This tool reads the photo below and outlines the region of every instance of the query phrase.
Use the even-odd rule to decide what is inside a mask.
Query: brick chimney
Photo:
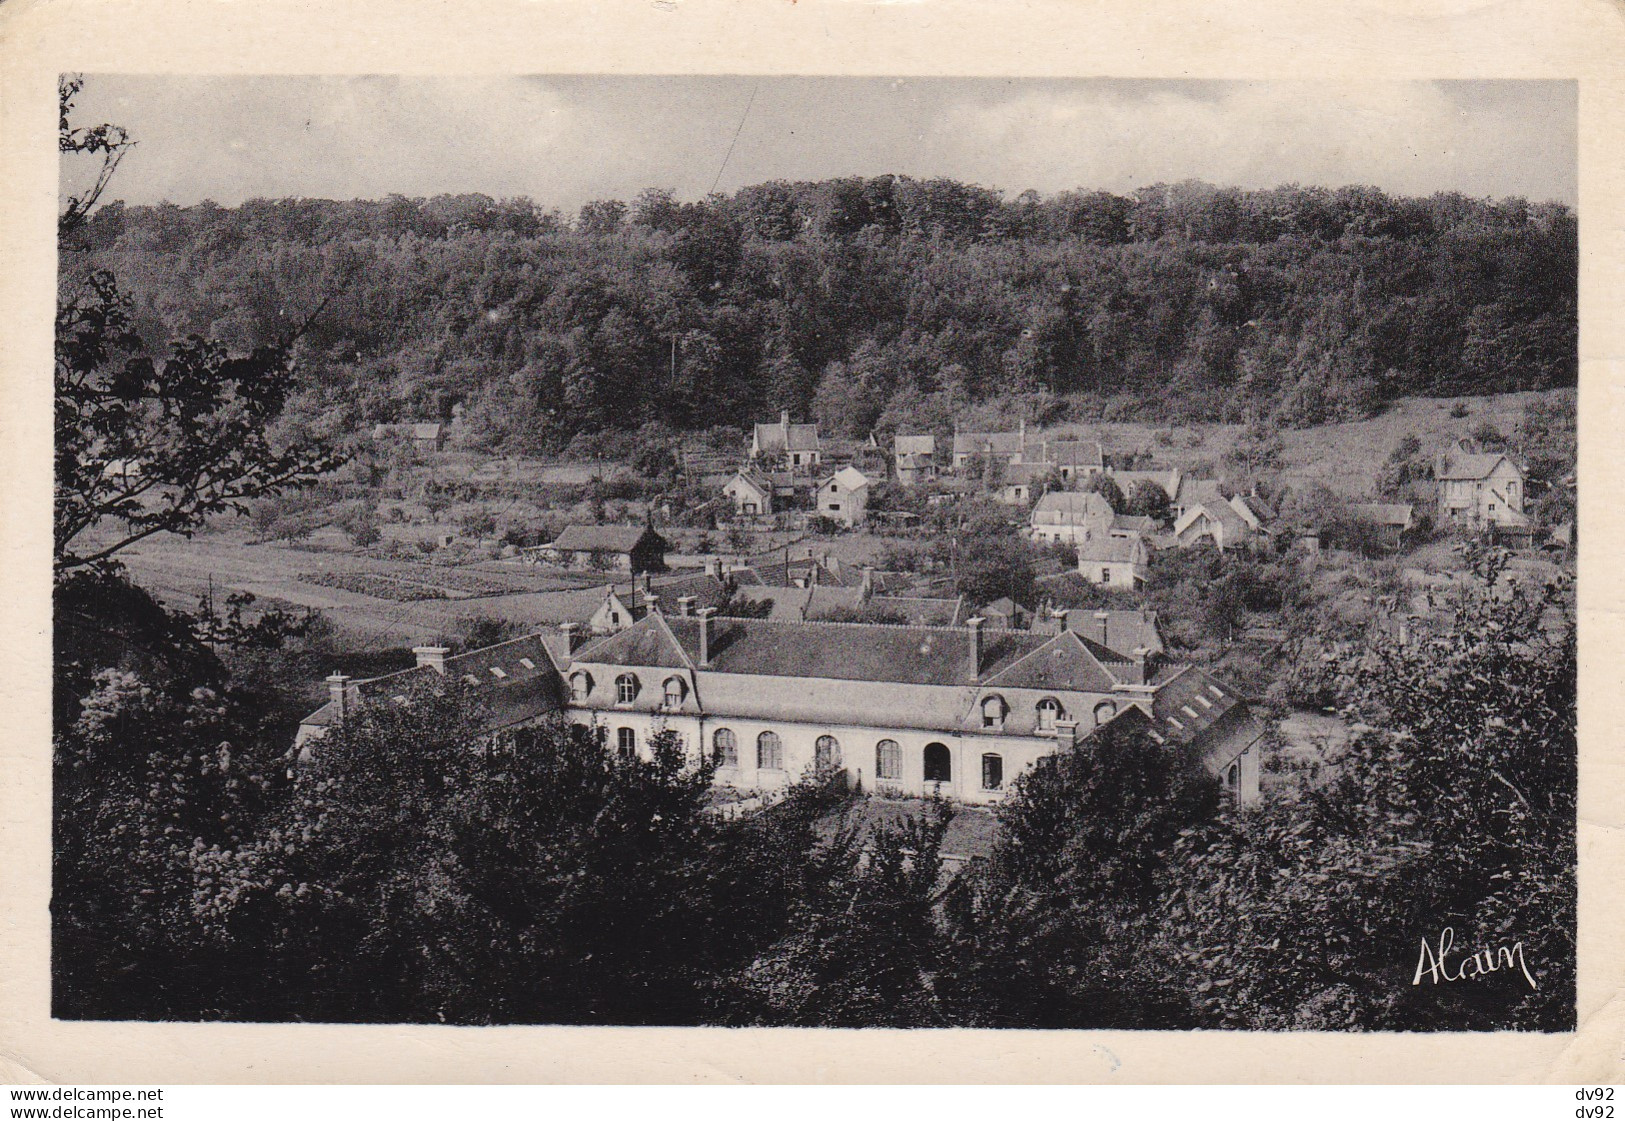
[[[984,635],[985,619],[979,615],[968,620],[966,625],[970,633],[971,642],[970,661],[970,670],[972,678],[979,678],[984,650]]]
[[[874,582],[876,568],[872,565],[864,565],[862,571],[861,596],[866,600],[875,593]]]
[[[1138,672],[1139,684],[1148,684],[1151,671],[1150,650],[1143,646],[1138,646],[1133,650],[1132,655]]]
[[[644,605],[646,613],[659,613],[660,609],[660,598],[657,594],[647,591],[644,594]]]
[[[711,662],[711,648],[713,637],[713,618],[717,612],[715,608],[705,607],[696,612],[699,619],[699,650],[701,666],[709,666]]]
[[[580,646],[583,637],[580,625],[574,622],[565,622],[560,625],[560,633],[564,636],[568,653],[573,655]]]
[[[722,560],[718,557],[709,557],[705,563],[705,574],[710,577],[721,580],[722,575]]]
[[[693,595],[684,595],[677,598],[678,610],[679,617],[689,617],[693,615],[697,597]]]
[[[342,724],[347,714],[348,698],[348,690],[351,680],[348,676],[340,673],[336,673],[325,678],[329,689],[330,699],[336,710],[336,723]]]
[[[425,645],[414,647],[412,651],[416,659],[416,668],[429,668],[440,674],[445,675],[445,660],[451,649],[444,646]]]

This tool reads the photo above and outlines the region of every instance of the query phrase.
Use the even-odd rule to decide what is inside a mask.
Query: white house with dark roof
[[[1137,532],[1124,535],[1110,534],[1087,539],[1078,543],[1078,572],[1088,581],[1099,586],[1132,590],[1144,584],[1149,572],[1150,552],[1143,538]]]
[[[847,465],[819,483],[815,509],[818,516],[851,528],[862,525],[867,519],[867,507],[869,480],[862,472]]]
[[[1029,519],[1030,533],[1034,540],[1045,542],[1075,544],[1091,539],[1110,536],[1116,516],[1110,504],[1101,494],[1093,492],[1056,491],[1043,495],[1035,504]]]
[[[737,513],[743,516],[756,516],[774,513],[774,485],[771,479],[752,469],[735,473],[723,487],[723,493],[728,497]]]
[[[616,570],[631,574],[665,571],[665,554],[670,549],[669,542],[650,527],[631,525],[570,525],[565,528],[553,542],[526,550],[526,556],[571,568]]]
[[[938,467],[936,460],[936,440],[934,435],[899,435],[894,436],[893,458],[895,474],[901,484],[911,486],[936,480]]]
[[[785,465],[793,470],[806,470],[816,467],[822,460],[823,444],[816,424],[795,424],[791,422],[789,410],[783,410],[778,423],[754,424],[750,457],[752,462],[781,459]]]
[[[1438,488],[1441,519],[1479,526],[1487,525],[1510,528],[1523,528],[1530,523],[1524,512],[1525,482],[1523,472],[1512,459],[1502,453],[1476,453],[1459,446],[1443,456],[1435,463],[1435,478]]]

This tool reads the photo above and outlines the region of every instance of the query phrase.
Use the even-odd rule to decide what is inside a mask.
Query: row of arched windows
[[[1005,699],[1001,695],[991,694],[981,701],[982,725],[985,729],[1002,729],[1011,710]],[[1057,699],[1045,696],[1036,703],[1037,730],[1042,731],[1054,731],[1059,721],[1067,717],[1066,711]],[[1117,705],[1108,700],[1096,704],[1093,710],[1094,724],[1099,726],[1107,722],[1117,714]]]
[[[875,749],[875,777],[883,782],[902,779],[903,757],[898,741],[888,738],[877,742]],[[952,754],[944,743],[931,743],[925,747],[922,760],[924,781],[946,783],[952,781]],[[761,770],[783,770],[783,740],[773,731],[764,731],[757,736],[757,768]],[[720,767],[739,767],[739,744],[736,734],[730,728],[717,728],[712,737],[713,760]],[[819,768],[839,766],[842,761],[840,744],[833,736],[822,735],[815,742],[814,764]],[[1002,757],[994,752],[982,755],[982,788],[989,790],[1001,789],[1003,780]]]

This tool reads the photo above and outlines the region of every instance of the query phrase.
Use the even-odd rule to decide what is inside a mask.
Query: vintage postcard
[[[1619,583],[1611,570],[1620,262],[1621,14],[1609,5],[1403,5],[1305,18],[1282,7],[895,5],[664,3],[602,6],[480,4],[463,13],[336,4],[27,6],[3,13],[5,187],[7,669],[0,1076],[12,1081],[1613,1081],[1621,1073],[1621,786],[1613,736]]]

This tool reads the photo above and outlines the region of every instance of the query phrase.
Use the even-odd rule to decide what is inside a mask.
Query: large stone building
[[[1169,664],[1147,647],[1118,651],[1089,636],[1091,620],[1042,631],[988,629],[980,618],[954,628],[722,618],[683,602],[672,615],[656,609],[614,634],[593,638],[571,623],[556,635],[536,635],[450,659],[441,648],[420,648],[420,667],[371,682],[329,679],[334,698],[301,726],[299,743],[306,748],[364,698],[390,704],[409,676],[442,673],[488,691],[497,726],[510,726],[561,712],[572,722],[600,728],[608,750],[642,753],[661,730],[677,733],[693,756],[705,752],[717,762],[716,783],[749,791],[778,791],[815,767],[835,768],[863,792],[917,796],[938,794],[972,804],[996,803],[1022,771],[1118,719],[1138,723],[1158,744],[1193,747],[1235,800],[1248,803],[1258,796],[1261,727],[1236,692],[1200,668]],[[1111,636],[1109,618],[1095,634]],[[1124,626],[1124,637],[1144,632]]]

